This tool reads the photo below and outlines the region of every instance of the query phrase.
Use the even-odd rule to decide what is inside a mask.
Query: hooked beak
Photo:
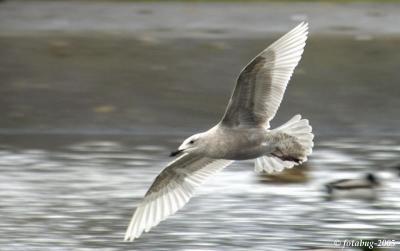
[[[183,152],[183,150],[179,150],[178,148],[178,150],[171,152],[172,153],[168,156],[173,157],[174,157],[178,155]]]

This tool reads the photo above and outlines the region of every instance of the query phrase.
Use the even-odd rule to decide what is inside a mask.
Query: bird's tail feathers
[[[307,157],[312,153],[314,135],[312,133],[312,129],[307,119],[302,119],[300,115],[296,115],[284,124],[277,128],[270,131],[274,136],[279,138],[279,144],[274,152],[273,152],[268,156],[264,156],[260,157],[255,160],[255,172],[280,172],[285,168],[289,168],[307,161]]]
[[[314,145],[313,141],[314,137],[314,135],[312,132],[312,128],[307,119],[302,119],[301,115],[299,114],[298,114],[293,117],[287,122],[279,127],[271,131],[280,131],[285,133],[296,138],[298,142],[304,148],[306,157],[312,153],[312,149]]]

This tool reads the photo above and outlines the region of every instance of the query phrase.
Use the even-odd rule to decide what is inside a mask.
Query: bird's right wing
[[[307,37],[308,31],[308,27],[307,23],[301,23],[268,47],[252,60],[241,72],[238,79],[233,93],[221,123],[226,126],[235,127],[269,127],[269,121],[273,119],[279,107],[288,83],[294,70],[301,58]]]
[[[193,194],[195,188],[204,182],[210,176],[216,173],[233,162],[230,160],[214,159],[200,156],[188,153],[183,155],[172,162],[158,175],[146,194],[142,202],[138,205],[126,232],[125,241],[132,241],[141,235],[143,231],[149,231],[152,227],[157,225],[161,221],[173,214],[187,203]]]

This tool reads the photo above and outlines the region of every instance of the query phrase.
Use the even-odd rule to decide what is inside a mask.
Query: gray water
[[[298,113],[309,119],[316,135],[314,152],[303,174],[308,178],[296,183],[265,182],[254,172],[252,161],[237,162],[209,181],[183,209],[133,243],[122,243],[123,235],[134,209],[155,177],[170,160],[167,154],[189,135],[208,128],[221,117],[237,75],[243,65],[276,37],[261,39],[158,39],[151,37],[121,37],[108,35],[84,36],[60,35],[2,37],[0,41],[0,134],[0,250],[253,250],[303,250],[322,247],[333,248],[334,240],[357,239],[370,239],[400,240],[400,177],[392,165],[399,162],[400,151],[399,86],[400,39],[390,37],[368,40],[357,40],[352,37],[311,37],[302,60],[287,90],[284,101],[272,126],[276,126]],[[367,172],[376,173],[382,183],[375,200],[344,199],[331,201],[325,198],[324,183],[338,179],[362,177]],[[387,250],[400,250],[399,246]]]

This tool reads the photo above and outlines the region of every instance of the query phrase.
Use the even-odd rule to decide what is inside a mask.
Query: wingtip
[[[298,31],[300,33],[304,34],[305,39],[307,39],[309,34],[309,25],[307,21],[303,21],[292,30],[294,30]]]
[[[132,242],[137,238],[140,236],[132,235],[134,234],[130,235],[127,234],[124,238],[124,242]]]
[[[308,29],[309,31],[309,23],[307,21],[303,21],[294,28],[292,29],[295,30],[303,30],[303,31],[305,34],[307,36],[309,32]]]
[[[124,237],[124,242],[131,242],[134,240],[130,238],[131,237],[127,235]]]
[[[124,242],[128,242],[129,240],[129,236],[130,238],[129,233],[128,231],[127,231],[124,237]]]
[[[308,29],[309,25],[310,24],[306,21],[302,21],[298,26],[299,28],[300,26],[305,28]]]
[[[132,242],[134,239],[134,237],[131,233],[127,232],[126,233],[124,237],[124,242]]]
[[[305,27],[307,33],[308,33],[309,27],[309,23],[306,21],[303,22],[303,27]]]

